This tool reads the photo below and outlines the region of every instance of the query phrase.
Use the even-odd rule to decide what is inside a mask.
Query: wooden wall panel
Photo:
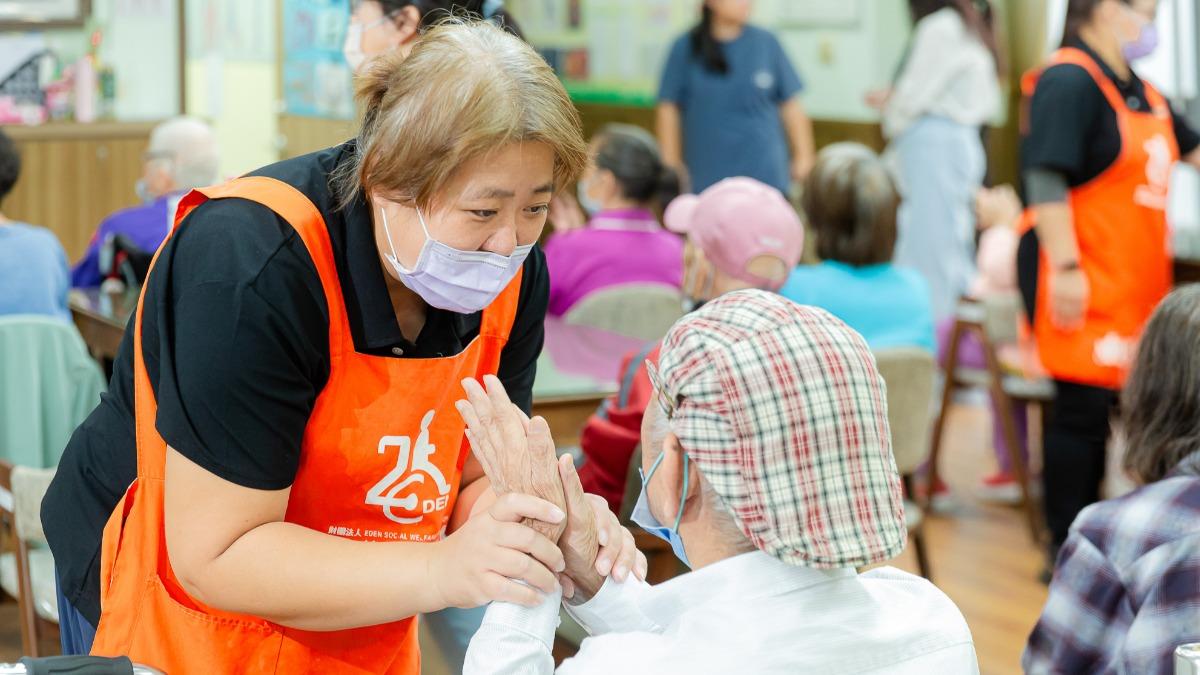
[[[284,141],[281,155],[282,159],[294,157],[312,152],[345,142],[356,135],[358,127],[357,121],[320,119],[288,115],[281,115],[279,119],[279,130]]]
[[[59,237],[70,260],[74,261],[83,253],[99,222],[110,213],[136,204],[135,183],[142,175],[142,159],[153,123],[97,123],[88,125],[68,124],[52,124],[39,127],[6,127],[5,131],[15,140],[22,156],[23,168],[18,184],[2,206],[7,217],[47,227]]]

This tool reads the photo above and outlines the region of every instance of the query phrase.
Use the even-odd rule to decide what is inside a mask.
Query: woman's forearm
[[[1064,202],[1038,204],[1035,208],[1036,216],[1036,228],[1041,249],[1052,269],[1058,269],[1080,262],[1080,255],[1073,223],[1072,211],[1068,203]]]
[[[660,103],[657,108],[656,130],[661,153],[664,163],[677,169],[683,167],[682,128],[680,110],[675,103]]]
[[[780,111],[782,119],[792,152],[793,159],[803,159],[808,160],[814,157],[815,152],[812,122],[799,98],[794,96],[782,105]]]
[[[203,603],[226,611],[254,615],[284,626],[312,631],[330,631],[384,623],[443,608],[430,575],[439,543],[381,543],[356,541],[322,533],[291,523],[277,522],[261,525],[245,533],[216,558],[195,572],[185,588]]]

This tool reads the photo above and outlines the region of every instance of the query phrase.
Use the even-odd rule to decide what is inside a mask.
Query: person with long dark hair
[[[802,182],[814,162],[813,128],[799,97],[803,84],[777,39],[766,30],[747,24],[753,4],[752,0],[703,0],[701,22],[672,45],[662,76],[657,114],[657,131],[664,158],[669,165],[688,172],[691,191],[698,193],[725,178],[741,176],[757,179],[787,194],[793,182]]]
[[[1026,75],[1022,86],[1029,98],[1022,153],[1027,198],[1036,228],[1023,238],[1018,254],[1019,277],[1044,367],[1057,382],[1057,401],[1045,425],[1043,478],[1046,521],[1051,537],[1051,563],[1080,510],[1099,499],[1111,416],[1146,319],[1172,286],[1166,210],[1171,167],[1181,157],[1200,166],[1200,138],[1151,84],[1138,78],[1129,63],[1154,51],[1156,0],[1070,0],[1062,46],[1044,66]]]
[[[891,90],[868,95],[868,102],[882,108],[883,128],[897,162],[903,203],[900,211],[896,263],[920,272],[929,284],[935,320],[947,318],[974,277],[974,197],[986,174],[986,156],[979,130],[999,112],[1000,102],[998,75],[1001,61],[986,1],[960,0],[908,0],[915,29]]]
[[[1022,662],[1026,674],[1111,672],[1167,675],[1175,671],[1173,654],[1177,646],[1200,641],[1200,547],[1195,543],[1200,535],[1200,387],[1200,285],[1193,284],[1173,291],[1155,311],[1147,327],[1121,401],[1126,448],[1122,467],[1140,487],[1126,495],[1090,506],[1076,518],[1056,565],[1045,608],[1028,641]]]

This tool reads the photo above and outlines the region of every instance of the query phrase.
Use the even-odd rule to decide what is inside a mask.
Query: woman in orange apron
[[[1019,267],[1042,362],[1057,384],[1056,406],[1045,426],[1043,479],[1046,517],[1054,557],[1078,511],[1099,499],[1111,413],[1146,319],[1172,286],[1171,260],[1165,211],[1170,171],[1183,152],[1195,164],[1200,139],[1169,107],[1164,97],[1132,71],[1128,63],[1154,50],[1156,0],[1070,0],[1063,45],[1042,68],[1025,76],[1024,89],[1030,100],[1023,150],[1027,199],[1032,206],[1037,235],[1023,238]]]
[[[365,121],[356,141],[268,167],[219,187],[193,192],[181,204],[175,230],[154,263],[117,361],[111,393],[73,436],[42,510],[60,581],[65,628],[87,644],[86,628],[97,625],[92,654],[127,656],[170,673],[419,673],[415,613],[498,599],[537,603],[536,588],[552,589],[563,558],[552,542],[515,520],[560,520],[553,505],[533,497],[506,496],[468,519],[472,504],[488,487],[464,442],[464,422],[453,407],[463,379],[498,373],[520,405],[528,406],[548,293],[543,257],[535,247],[553,190],[577,176],[587,158],[578,116],[551,69],[526,44],[482,22],[432,28],[407,57],[377,58],[356,82]]]

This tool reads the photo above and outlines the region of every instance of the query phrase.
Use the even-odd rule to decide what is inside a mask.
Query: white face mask
[[[587,215],[591,216],[600,212],[603,208],[602,204],[590,196],[589,191],[590,185],[590,181],[581,178],[577,185],[577,197],[580,205]]]
[[[143,204],[149,204],[154,202],[156,198],[149,189],[146,179],[142,178],[135,183],[135,191],[139,200]]]
[[[343,49],[343,53],[346,63],[354,73],[360,72],[368,59],[368,55],[362,50],[362,43],[365,32],[388,21],[388,17],[382,17],[365,25],[352,20],[348,27]]]
[[[534,245],[517,246],[510,256],[481,251],[462,251],[432,239],[419,207],[416,211],[426,239],[412,269],[406,268],[398,261],[390,233],[386,212],[381,208],[382,221],[391,251],[386,257],[399,280],[431,306],[462,314],[473,314],[489,306],[518,273]]]

